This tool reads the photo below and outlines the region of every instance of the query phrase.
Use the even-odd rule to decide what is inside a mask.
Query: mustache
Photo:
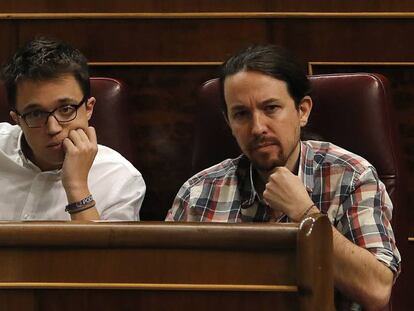
[[[277,138],[265,136],[259,136],[249,143],[249,149],[253,150],[263,146],[270,145],[280,145],[280,141]]]

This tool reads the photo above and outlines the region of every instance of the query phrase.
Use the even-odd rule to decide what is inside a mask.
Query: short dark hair
[[[8,102],[11,109],[15,109],[16,103],[16,93],[18,83],[24,80],[32,80],[37,81],[54,79],[59,77],[64,74],[72,74],[79,84],[83,92],[84,97],[90,97],[90,86],[88,65],[85,56],[78,50],[64,42],[52,39],[41,37],[28,42],[15,53],[12,58],[2,69],[1,76],[4,81],[7,93]]]
[[[289,94],[294,100],[297,110],[300,103],[304,96],[309,95],[310,91],[310,84],[302,65],[294,58],[290,52],[280,46],[272,45],[252,45],[240,51],[236,54],[232,56],[222,64],[221,69],[220,80],[222,95],[224,100],[224,82],[227,77],[242,71],[256,71],[286,82]],[[224,111],[227,116],[227,108],[224,102]]]

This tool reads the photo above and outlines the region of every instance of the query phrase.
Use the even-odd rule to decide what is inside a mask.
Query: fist
[[[307,208],[313,204],[313,203],[308,194],[304,185],[298,176],[294,175],[290,170],[285,167],[277,167],[269,177],[267,184],[263,193],[264,198],[271,208],[278,212],[282,212],[288,216],[292,221],[299,222]]]

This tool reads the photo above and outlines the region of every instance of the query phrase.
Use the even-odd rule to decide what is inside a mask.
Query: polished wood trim
[[[0,288],[45,288],[62,289],[66,288],[75,289],[127,289],[150,290],[173,290],[196,291],[243,291],[278,292],[298,292],[298,286],[282,285],[252,285],[230,284],[172,284],[168,283],[164,284],[150,283],[81,283],[59,282],[0,282]]]
[[[78,222],[68,221],[54,222],[34,221],[32,222],[0,222],[0,247],[27,247],[50,247],[54,246],[65,247],[69,246],[82,247],[92,246],[104,248],[116,246],[117,248],[126,247],[135,247],[139,248],[152,247],[171,249],[171,240],[174,240],[174,248],[197,249],[235,249],[239,250],[246,249],[264,249],[268,250],[293,249],[292,243],[296,240],[298,225],[291,223],[278,224],[270,223],[263,225],[259,223],[201,223],[156,221],[152,222],[109,222],[105,221],[93,222]],[[204,241],[202,246],[200,240]],[[87,234],[88,239],[84,239]]]
[[[309,75],[313,75],[313,66],[335,65],[340,66],[359,66],[357,65],[364,66],[414,66],[414,62],[340,62],[342,61],[334,62],[318,62],[310,61],[312,62],[308,62],[308,71]]]
[[[215,66],[220,65],[223,63],[221,61],[217,61],[209,62],[205,61],[193,62],[175,62],[161,61],[143,62],[137,61],[127,62],[105,61],[103,62],[89,62],[88,64],[91,66]]]
[[[291,18],[400,18],[409,19],[414,18],[414,12],[173,12],[169,13],[149,12],[126,12],[102,13],[90,12],[88,13],[0,13],[0,19],[212,19],[216,18],[225,19],[248,19]]]

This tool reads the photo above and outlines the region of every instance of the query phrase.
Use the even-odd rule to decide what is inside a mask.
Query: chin
[[[44,171],[60,169],[62,168],[64,157],[49,156],[47,162],[45,161],[38,161],[37,165]]]
[[[54,170],[61,169],[63,164],[63,161],[50,161],[47,165],[48,169],[46,170]]]
[[[251,159],[251,161],[253,165],[257,170],[266,171],[272,171],[274,168],[282,166],[285,166],[286,163],[287,162],[281,159],[265,159],[267,160],[259,159]]]

